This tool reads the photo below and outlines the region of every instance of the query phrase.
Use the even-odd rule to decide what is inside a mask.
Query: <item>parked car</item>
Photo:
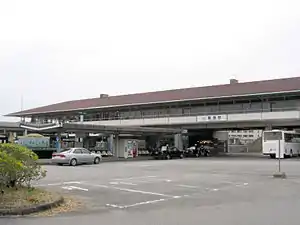
[[[62,165],[67,164],[73,166],[75,166],[79,164],[99,164],[102,159],[102,158],[101,154],[97,153],[93,153],[88,150],[84,148],[68,148],[70,149],[65,149],[62,151],[58,153],[53,153],[52,158],[52,163],[59,165]]]
[[[167,146],[162,146],[162,147],[154,152],[154,154],[153,154],[155,159],[168,159],[179,158],[183,158],[184,156],[184,151],[179,149],[175,147],[170,147],[170,148]]]

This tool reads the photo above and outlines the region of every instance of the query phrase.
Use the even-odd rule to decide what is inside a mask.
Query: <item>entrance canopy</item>
[[[178,134],[182,133],[182,129],[164,128],[154,128],[146,127],[112,126],[97,125],[87,124],[74,123],[46,124],[41,124],[41,125],[29,123],[21,123],[20,127],[25,129],[35,131],[48,133],[57,132],[87,133],[94,133],[117,134],[140,134],[138,135],[145,134],[151,135],[168,134]]]

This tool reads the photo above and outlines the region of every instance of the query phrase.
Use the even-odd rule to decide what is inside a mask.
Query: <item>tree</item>
[[[23,146],[15,144],[0,144],[0,185],[8,187],[23,186],[23,185],[30,186],[33,180],[38,180],[42,178],[46,175],[46,171],[42,169],[40,165],[37,164],[38,156],[34,152],[27,148]]]

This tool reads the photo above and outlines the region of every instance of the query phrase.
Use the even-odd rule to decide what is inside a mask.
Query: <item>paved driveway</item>
[[[269,159],[256,160],[221,158],[210,158],[208,159],[192,159],[161,161],[119,162],[75,167],[65,167],[47,166],[48,174],[47,178],[39,182],[39,186],[58,191],[66,195],[73,195],[85,202],[86,207],[76,214],[68,214],[52,218],[30,218],[19,220],[5,220],[9,224],[37,224],[44,223],[45,225],[57,223],[63,224],[93,224],[97,223],[130,225],[139,224],[197,224],[201,223],[210,224],[299,224],[297,215],[300,204],[298,200],[300,196],[299,192],[300,182],[300,160],[283,160],[282,167],[290,177],[286,180],[273,179],[272,175],[276,170],[276,161]]]

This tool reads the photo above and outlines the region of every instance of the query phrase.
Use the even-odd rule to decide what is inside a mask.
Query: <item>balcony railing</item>
[[[90,118],[84,118],[84,121],[98,121],[119,120],[123,120],[144,119],[165,118],[175,117],[179,117],[200,116],[215,116],[219,115],[236,114],[243,114],[256,113],[273,112],[294,111],[300,111],[300,107],[286,107],[282,108],[278,108],[258,109],[253,109],[231,110],[226,110],[209,112],[205,111],[201,111],[193,113],[177,114],[166,114],[146,115],[126,116],[127,117],[117,116],[105,118],[96,118],[98,117]],[[49,122],[45,122],[39,126],[46,126],[50,124],[70,123],[73,122],[80,122],[80,119],[74,120],[69,119],[71,120],[65,119],[67,120],[59,120],[61,121],[55,123]],[[37,124],[33,122],[31,123],[28,124]]]
[[[287,107],[285,108],[277,108],[263,109],[235,110],[222,111],[206,112],[187,113],[185,114],[169,114],[149,115],[145,115],[129,116],[123,117],[119,116],[104,118],[84,118],[84,121],[93,121],[122,120],[143,119],[147,119],[173,117],[178,117],[199,116],[212,116],[216,115],[233,114],[241,114],[254,113],[273,112],[294,111],[300,111],[300,107]],[[72,122],[79,122],[79,120],[72,120],[74,121],[69,121]]]

